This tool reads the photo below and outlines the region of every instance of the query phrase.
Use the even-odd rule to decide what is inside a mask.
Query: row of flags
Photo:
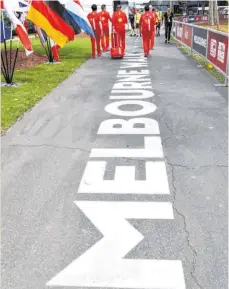
[[[35,26],[41,41],[47,39],[47,35],[51,39],[52,47],[64,47],[65,44],[73,40],[74,36],[84,31],[94,37],[94,33],[79,0],[53,0],[49,1],[43,0],[0,0],[1,8],[6,11],[14,29],[26,51],[26,55],[32,54],[32,45],[23,21],[17,18],[15,14],[16,5],[26,13],[26,19],[30,20]],[[6,38],[8,31],[2,19],[1,20],[1,27],[5,33],[1,33],[1,41],[2,39],[2,35]]]

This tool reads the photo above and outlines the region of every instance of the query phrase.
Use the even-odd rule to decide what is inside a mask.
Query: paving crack
[[[191,251],[193,256],[192,261],[192,269],[190,273],[190,274],[192,278],[196,284],[200,289],[204,289],[203,287],[197,279],[195,275],[196,266],[197,256],[197,251],[193,245],[191,244],[190,237],[190,233],[188,229],[188,225],[187,224],[185,215],[176,207],[177,189],[175,183],[176,181],[174,169],[174,165],[170,163],[169,162],[167,158],[167,163],[171,168],[172,174],[171,172],[172,177],[172,181],[173,197],[172,195],[173,203],[173,207],[176,214],[180,216],[183,221],[187,244]]]
[[[61,146],[50,144],[41,144],[33,145],[35,144],[30,145],[16,144],[10,144],[12,145],[8,145],[1,148],[12,147],[28,147],[26,148],[34,147],[38,147],[36,148],[43,147],[48,147],[60,149],[73,150],[78,150],[83,152],[90,153],[91,151],[92,150],[88,150],[78,147],[73,147]]]
[[[215,167],[228,168],[228,165],[218,164],[210,164],[194,167],[190,167],[192,166],[178,164],[174,163],[172,164],[168,162],[168,164],[173,166],[174,167],[180,167],[188,169],[197,169],[204,168],[208,168],[212,167],[213,168]]]

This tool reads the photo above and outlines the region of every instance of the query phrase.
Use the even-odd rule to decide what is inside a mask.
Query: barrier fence
[[[176,21],[174,21],[173,32],[173,37],[179,42],[183,45],[189,48],[191,55],[194,53],[198,54],[204,58],[216,68],[219,72],[225,76],[225,81],[224,85],[227,85],[228,81],[228,34],[223,32],[187,23]]]
[[[195,15],[191,16],[184,16],[176,17],[175,20],[180,22],[191,23],[199,23],[197,22],[206,23],[207,25],[208,21],[208,15]],[[220,10],[218,13],[220,22],[221,21],[228,21],[229,16],[225,10]]]

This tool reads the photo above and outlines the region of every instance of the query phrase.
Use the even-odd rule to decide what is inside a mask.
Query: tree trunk
[[[170,9],[172,13],[173,11],[173,2],[174,1],[170,0]]]
[[[208,24],[212,26],[214,25],[214,2],[213,4],[214,0],[210,0],[212,1],[209,1],[209,7],[208,20]]]
[[[213,6],[214,4],[213,8],[214,14],[213,18],[214,16],[214,25],[217,25],[217,29],[219,30],[219,23],[218,8],[217,1],[215,0],[214,1]]]
[[[205,7],[205,1],[202,1],[202,15],[204,15]]]

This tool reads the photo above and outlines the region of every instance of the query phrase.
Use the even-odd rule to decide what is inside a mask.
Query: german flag
[[[76,35],[82,32],[81,31],[81,30],[77,23],[70,14],[65,8],[62,4],[57,1],[53,0],[49,1],[45,0],[44,3],[48,5],[50,9],[51,9],[69,25],[72,27],[75,32]]]
[[[57,44],[61,47],[62,47],[68,42],[74,39],[74,35],[75,33],[72,27],[67,24],[64,19],[63,19],[57,14],[47,5],[41,0],[39,1],[32,0],[27,16],[27,19],[34,23],[37,26],[44,30],[49,37]]]

